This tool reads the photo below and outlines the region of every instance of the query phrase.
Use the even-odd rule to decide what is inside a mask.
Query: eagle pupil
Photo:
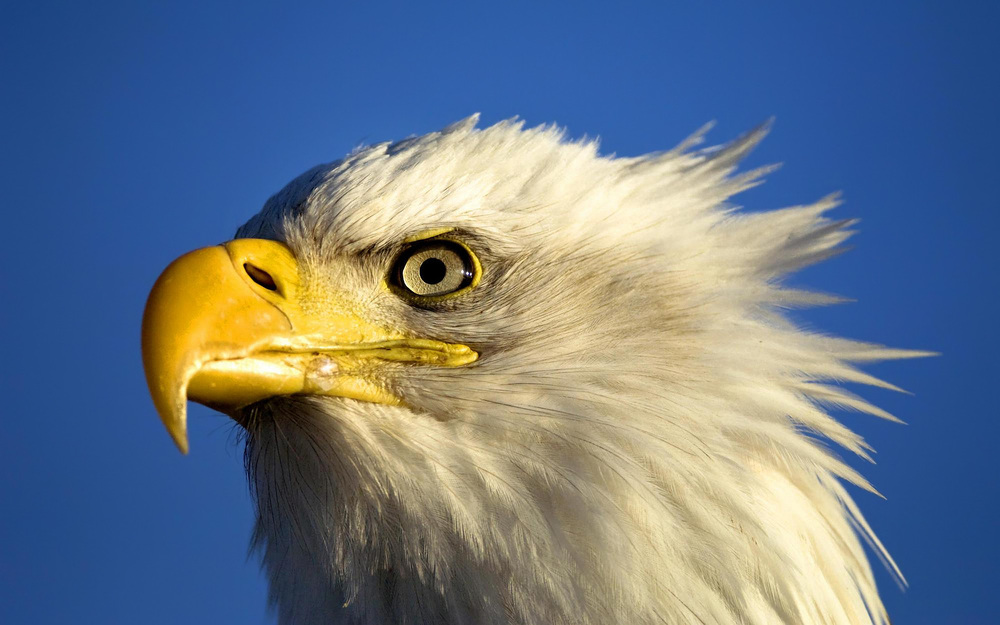
[[[428,258],[421,263],[419,270],[420,278],[427,284],[432,285],[440,283],[444,278],[447,272],[447,268],[444,262],[438,258]]]

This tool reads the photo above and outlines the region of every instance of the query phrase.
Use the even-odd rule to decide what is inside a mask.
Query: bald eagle
[[[857,364],[922,354],[803,331],[786,318],[786,309],[830,303],[834,298],[783,286],[784,275],[836,253],[853,222],[825,218],[837,199],[764,213],[741,213],[727,199],[759,182],[768,168],[738,173],[737,164],[766,134],[765,126],[719,148],[699,148],[704,130],[669,151],[630,158],[600,156],[592,140],[569,141],[557,126],[526,128],[515,119],[478,130],[475,116],[428,135],[358,149],[344,159],[310,169],[279,192],[228,243],[187,253],[169,266],[153,287],[143,319],[143,362],[155,407],[180,449],[187,453],[186,400],[227,412],[245,431],[247,470],[257,509],[253,542],[269,580],[270,599],[282,624],[807,624],[856,625],[888,622],[862,541],[898,576],[898,570],[845,489],[845,482],[873,491],[868,482],[827,447],[830,442],[867,459],[865,441],[827,413],[830,406],[894,418],[837,385],[841,381],[896,388],[860,370]]]

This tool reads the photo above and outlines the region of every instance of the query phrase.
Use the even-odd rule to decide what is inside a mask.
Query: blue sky
[[[162,267],[183,251],[224,240],[289,179],[318,162],[333,160],[357,145],[431,131],[478,110],[487,123],[519,114],[530,124],[558,121],[574,136],[600,135],[604,152],[631,155],[670,147],[708,120],[719,121],[709,139],[723,142],[773,115],[776,128],[747,164],[785,163],[766,184],[739,198],[754,211],[807,202],[841,189],[847,201],[834,216],[862,218],[854,251],[798,275],[794,282],[856,298],[858,303],[802,313],[802,323],[856,338],[943,352],[940,358],[878,365],[874,371],[916,395],[862,391],[910,425],[844,415],[878,449],[877,464],[863,469],[888,500],[860,494],[859,503],[911,582],[905,593],[878,571],[889,613],[897,623],[995,623],[998,546],[997,375],[998,272],[995,251],[999,222],[996,195],[1000,45],[994,31],[1000,12],[986,3],[854,2],[821,9],[655,3],[611,9],[612,3],[415,6],[377,3],[287,5],[231,2],[99,3],[7,2],[0,9],[0,174],[3,220],[0,385],[4,405],[0,418],[0,623],[268,623],[265,583],[245,551],[252,520],[239,447],[228,419],[197,406],[191,409],[191,456],[178,455],[152,410],[141,369],[137,334],[146,294]]]

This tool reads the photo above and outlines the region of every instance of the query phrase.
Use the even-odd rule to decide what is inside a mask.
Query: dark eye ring
[[[479,274],[479,264],[472,252],[464,245],[450,239],[429,239],[410,243],[400,254],[395,261],[390,276],[393,285],[408,295],[424,299],[433,299],[453,295],[474,286]]]

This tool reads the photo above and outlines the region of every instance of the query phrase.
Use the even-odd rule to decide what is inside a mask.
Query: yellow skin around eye
[[[466,252],[472,273],[471,279],[467,285],[453,292],[436,295],[421,295],[413,292],[405,285],[395,285],[391,279],[383,280],[382,284],[383,288],[409,300],[421,303],[433,303],[461,296],[477,287],[482,277],[483,268],[476,254],[462,241],[455,237],[446,235],[455,229],[449,228],[440,228],[425,231],[417,235],[404,239],[404,243],[413,243],[424,241],[441,240],[460,247]]]

